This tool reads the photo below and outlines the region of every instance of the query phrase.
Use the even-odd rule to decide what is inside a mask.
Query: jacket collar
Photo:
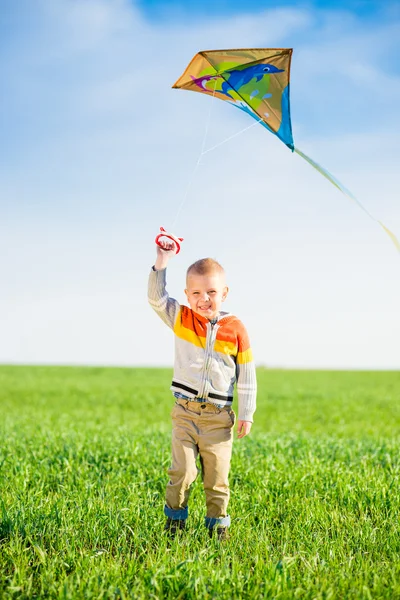
[[[220,312],[220,314],[215,318],[217,323],[219,323],[223,320],[228,317],[234,316],[230,313],[226,312]],[[196,319],[200,322],[206,324],[210,322],[210,320],[205,317],[204,317],[193,311],[192,312],[193,314]]]

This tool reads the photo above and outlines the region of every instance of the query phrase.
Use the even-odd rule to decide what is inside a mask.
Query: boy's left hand
[[[249,434],[252,426],[252,422],[248,421],[239,420],[237,426],[237,431],[238,437],[239,439],[244,437]]]

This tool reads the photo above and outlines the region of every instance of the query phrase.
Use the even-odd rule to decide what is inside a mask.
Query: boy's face
[[[228,287],[226,286],[224,274],[218,273],[212,273],[204,275],[200,275],[196,273],[190,273],[187,278],[187,287],[185,291],[190,307],[194,312],[208,319],[214,319],[219,313],[222,302],[226,299],[228,292]]]

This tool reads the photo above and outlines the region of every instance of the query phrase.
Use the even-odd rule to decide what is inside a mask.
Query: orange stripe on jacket
[[[248,363],[253,361],[253,357],[249,339],[247,332],[243,325],[241,323],[241,329],[238,336],[239,347],[238,348],[237,363],[242,364]]]
[[[228,355],[237,356],[237,361],[241,364],[253,361],[248,335],[242,323],[235,318],[231,323],[225,325],[223,330],[218,329],[214,347],[214,351]],[[176,321],[174,328],[174,333],[180,338],[198,347],[206,348],[207,322],[197,319],[192,310],[185,306],[181,306],[180,313]]]
[[[189,342],[198,347],[205,348],[206,346],[206,323],[203,323],[194,318],[193,312],[185,306],[181,306],[179,315],[174,326],[174,332],[179,338]]]

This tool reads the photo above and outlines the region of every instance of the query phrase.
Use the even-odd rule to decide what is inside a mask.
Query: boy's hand
[[[239,420],[237,426],[237,431],[238,437],[239,439],[244,437],[250,433],[252,425],[252,422],[248,421]]]
[[[174,242],[165,240],[160,240],[159,245],[157,243],[157,256],[156,261],[154,266],[156,270],[161,270],[167,267],[168,262],[171,257],[175,256],[177,248]]]

